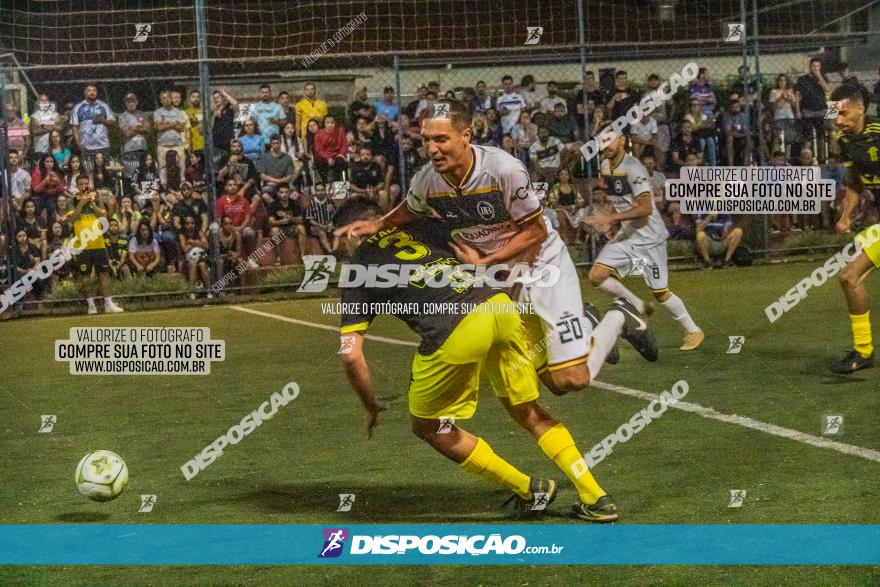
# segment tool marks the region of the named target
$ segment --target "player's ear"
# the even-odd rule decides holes
[[[463,139],[466,144],[470,144],[471,143],[472,135],[472,130],[470,126],[465,127],[461,132]]]

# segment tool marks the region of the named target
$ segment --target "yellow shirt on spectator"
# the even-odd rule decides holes
[[[190,134],[191,142],[190,147],[191,151],[202,151],[204,148],[204,138],[202,130],[202,126],[203,112],[201,106],[197,107],[191,105],[184,110],[188,118],[191,127]]]
[[[307,124],[311,118],[318,118],[320,122],[324,117],[328,115],[328,108],[325,101],[318,99],[310,101],[303,97],[295,106],[296,117],[300,125],[300,136],[305,140]]]

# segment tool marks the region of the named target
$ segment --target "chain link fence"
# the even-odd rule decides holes
[[[691,62],[700,69],[700,77],[631,131],[627,148],[650,166],[656,203],[671,231],[670,257],[686,268],[695,265],[694,221],[663,198],[663,182],[690,161],[705,165],[822,165],[823,173],[839,179],[835,134],[809,93],[811,59],[819,58],[823,92],[855,79],[876,96],[879,7],[856,1],[785,1],[652,2],[637,5],[573,0],[503,3],[479,8],[445,0],[420,3],[309,2],[283,7],[266,1],[204,9],[206,79],[200,79],[196,7],[185,1],[114,11],[112,26],[94,26],[92,9],[75,1],[38,9],[15,0],[0,10],[5,117],[0,143],[5,178],[0,216],[3,288],[17,282],[66,243],[73,230],[78,175],[84,175],[113,222],[107,240],[112,278],[107,287],[127,305],[163,304],[191,298],[293,291],[303,277],[302,255],[335,252],[330,220],[335,205],[354,194],[375,198],[386,211],[400,201],[412,176],[428,160],[418,133],[422,112],[432,100],[450,98],[464,102],[473,115],[473,143],[502,147],[523,161],[536,183],[544,183],[550,216],[580,264],[589,264],[605,239],[582,222],[592,212],[609,204],[597,182],[597,160],[585,161],[579,148],[593,137],[600,123],[614,118]],[[744,216],[735,218],[752,253],[770,258],[830,248],[841,242],[832,229],[838,209],[832,202],[817,216]],[[81,264],[74,257],[24,294],[13,288],[16,312],[77,311],[93,291],[77,276]],[[272,166],[266,151],[277,133],[291,166]],[[877,205],[866,195],[857,213],[859,225],[877,222]],[[745,131],[731,134],[731,125],[744,120]]]

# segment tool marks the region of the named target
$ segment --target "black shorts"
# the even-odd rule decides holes
[[[93,269],[98,273],[110,274],[110,264],[108,252],[104,247],[100,249],[86,249],[80,252],[76,258],[76,265],[80,274],[86,276],[91,275]]]

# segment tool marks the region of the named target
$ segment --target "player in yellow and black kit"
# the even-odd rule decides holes
[[[851,228],[851,216],[864,189],[871,190],[876,200],[880,195],[880,119],[866,116],[866,106],[862,92],[858,87],[843,85],[833,92],[831,98],[838,103],[838,114],[834,124],[841,133],[839,140],[842,162],[847,171],[846,200],[836,228],[841,232],[848,232]],[[835,373],[846,374],[872,366],[874,360],[868,293],[864,281],[868,274],[880,265],[880,224],[875,224],[860,232],[855,238],[862,251],[840,272],[839,276],[849,311],[852,328],[853,348],[846,356],[832,364],[830,368]]]
[[[92,274],[97,273],[99,281],[99,290],[104,299],[104,313],[123,313],[123,309],[115,304],[109,295],[110,287],[110,263],[103,234],[98,236],[88,241],[73,262],[80,274],[87,298],[89,315],[98,313],[93,299]],[[73,223],[74,240],[79,239],[85,234],[92,230],[99,216],[107,218],[107,210],[101,206],[96,192],[90,188],[89,176],[81,175],[76,179],[78,192],[73,201],[73,210],[66,216]],[[78,248],[80,243],[74,243]]]
[[[538,404],[538,377],[529,360],[521,321],[515,305],[507,294],[478,283],[473,273],[462,270],[448,241],[449,228],[438,221],[425,218],[409,223],[403,231],[393,226],[368,237],[345,236],[343,244],[353,254],[352,265],[373,267],[409,265],[413,271],[403,287],[373,287],[343,288],[340,355],[349,381],[365,406],[368,437],[383,407],[378,403],[363,350],[364,333],[378,313],[397,316],[422,338],[413,362],[409,396],[412,432],[466,471],[516,494],[512,499],[521,513],[542,509],[556,498],[556,481],[529,477],[497,455],[485,441],[459,427],[459,422],[470,418],[475,413],[481,373],[485,373],[494,392],[514,420],[534,436],[542,450],[568,477],[578,490],[580,499],[573,509],[574,516],[593,522],[609,522],[618,518],[616,505],[594,479],[567,428]],[[336,227],[381,216],[379,205],[365,198],[352,198],[341,207],[333,219]],[[450,285],[430,286],[429,279],[442,284],[445,271]]]

